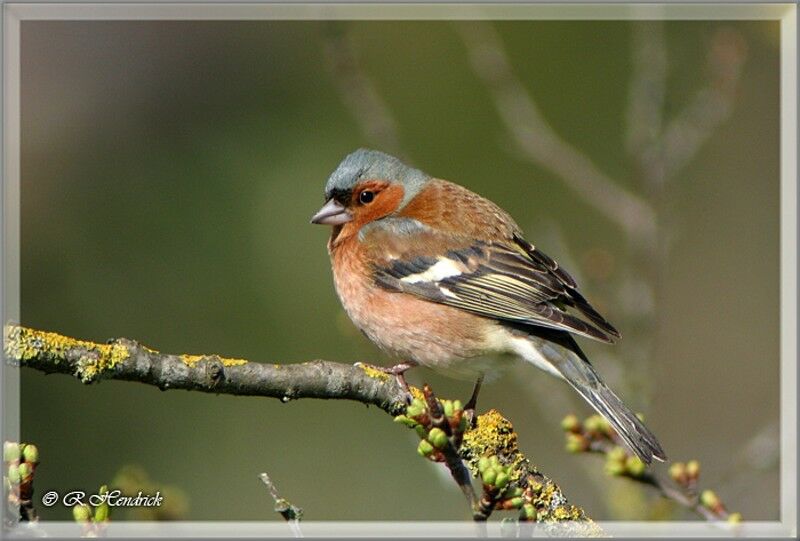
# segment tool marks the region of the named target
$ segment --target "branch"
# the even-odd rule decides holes
[[[654,211],[646,201],[623,188],[616,182],[598,170],[589,158],[560,137],[546,121],[534,100],[523,84],[514,74],[506,52],[494,28],[488,23],[471,21],[455,23],[467,48],[474,72],[481,78],[494,99],[495,105],[503,121],[523,155],[528,161],[545,167],[556,173],[573,192],[616,224],[629,236],[647,245],[653,240],[656,230],[656,219]]]
[[[661,152],[665,170],[665,178],[668,178],[690,161],[717,127],[730,116],[741,76],[742,67],[747,55],[746,42],[739,32],[730,28],[724,28],[717,31],[713,37],[707,60],[711,77],[707,85],[699,90],[685,109],[668,124],[664,132]]]
[[[177,355],[161,353],[129,339],[119,338],[102,344],[66,337],[57,333],[37,330],[17,325],[5,325],[4,349],[6,362],[44,372],[72,375],[87,385],[105,379],[133,381],[156,386],[163,390],[180,389],[222,394],[272,397],[285,401],[303,398],[344,399],[376,406],[393,416],[402,418],[407,409],[406,394],[394,378],[367,365],[354,366],[320,360],[288,365],[268,364],[211,355]],[[477,417],[475,427],[465,430],[457,449],[473,476],[478,475],[480,458],[497,456],[501,463],[512,468],[511,478],[525,493],[535,511],[527,520],[548,524],[552,528],[564,526],[571,532],[599,534],[600,530],[581,508],[570,504],[555,482],[537,470],[521,452],[511,423],[496,411],[492,410]],[[422,397],[422,391],[411,387],[412,394]]]
[[[258,396],[277,398],[284,402],[302,398],[347,399],[373,405],[391,414],[401,413],[405,407],[405,394],[399,386],[368,369],[320,360],[286,365],[260,363],[211,355],[180,355],[164,354],[131,340],[120,338],[101,344],[69,338],[58,334],[9,324],[5,329],[4,353],[8,361],[47,373],[59,373],[73,375],[86,384],[103,379],[134,381],[156,386],[161,389],[183,389],[219,394]]]
[[[569,415],[562,420],[562,427],[566,433],[567,449],[572,452],[587,452],[603,454],[606,458],[606,470],[610,475],[623,477],[655,488],[666,498],[694,512],[708,521],[725,521],[736,523],[741,522],[741,513],[730,513],[712,490],[698,491],[697,483],[700,472],[699,462],[693,460],[688,463],[676,462],[672,463],[669,469],[670,478],[676,483],[673,485],[647,468],[641,460],[622,447],[622,441],[607,421],[598,415],[592,415],[581,423],[575,415]]]
[[[634,21],[632,30],[633,34],[632,54],[633,71],[630,83],[627,116],[626,145],[628,152],[635,156],[654,143],[658,138],[661,132],[662,115],[664,102],[667,67],[667,55],[663,21]]]

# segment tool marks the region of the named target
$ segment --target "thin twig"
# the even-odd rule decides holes
[[[667,55],[663,21],[655,20],[632,21],[632,52],[633,70],[630,81],[627,117],[626,146],[629,153],[637,157],[643,150],[653,144],[660,136],[665,93],[667,66]]]
[[[303,511],[301,508],[295,506],[285,499],[280,496],[276,488],[266,472],[259,474],[259,477],[266,486],[275,504],[274,510],[280,514],[285,519],[295,538],[303,537],[299,524]]]
[[[479,521],[485,521],[488,517],[478,512],[478,500],[471,482],[470,474],[458,453],[459,442],[454,441],[454,435],[449,422],[430,386],[424,384],[423,391],[432,426],[443,430],[448,437],[448,443],[442,450],[446,464],[452,476],[464,495],[472,511],[474,520]]]
[[[483,81],[492,96],[495,105],[508,130],[525,158],[533,163],[551,169],[577,195],[623,229],[628,237],[637,240],[644,246],[651,244],[656,228],[655,213],[647,202],[624,188],[600,171],[587,156],[561,138],[546,121],[528,90],[513,72],[509,59],[500,39],[491,24],[485,22],[469,21],[455,23],[469,54],[470,62],[474,71]]]
[[[746,43],[739,32],[731,28],[722,28],[714,33],[707,60],[710,78],[706,86],[700,89],[686,107],[666,126],[661,144],[666,179],[670,178],[691,160],[716,129],[730,116],[741,76],[742,67],[747,55]]]
[[[726,520],[730,514],[722,508],[720,513],[716,513],[702,504],[696,490],[686,491],[674,485],[651,471],[646,471],[640,475],[623,475],[629,479],[655,488],[666,498],[694,512],[708,521],[715,521]],[[615,435],[613,439],[605,438],[592,439],[589,444],[588,451],[607,455],[612,449],[623,445],[622,441]]]

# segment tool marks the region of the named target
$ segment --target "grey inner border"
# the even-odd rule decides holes
[[[20,322],[20,21],[25,20],[159,20],[170,19],[193,20],[308,20],[331,19],[353,20],[554,19],[592,20],[611,19],[736,19],[781,20],[781,375],[781,520],[777,522],[744,522],[735,532],[737,536],[797,537],[797,230],[797,5],[793,4],[715,4],[711,3],[659,4],[624,3],[610,4],[374,4],[296,3],[270,4],[199,4],[3,3],[2,8],[3,75],[2,86],[3,151],[2,156],[2,254],[0,260],[0,294],[3,322]],[[290,533],[285,523],[273,522],[247,522],[109,523],[108,536],[164,537],[232,537],[287,537]],[[405,537],[449,536],[474,536],[473,524],[466,522],[364,522],[303,522],[303,535],[315,537],[382,536]],[[648,536],[717,537],[735,534],[730,526],[693,522],[603,522],[599,523],[611,536]],[[5,439],[19,439],[19,371],[1,363],[0,431]],[[39,529],[50,536],[69,537],[81,535],[77,524],[65,522],[39,523]],[[489,524],[489,535],[500,535],[499,523]]]

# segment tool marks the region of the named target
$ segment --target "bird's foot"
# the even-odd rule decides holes
[[[474,387],[472,394],[469,400],[464,407],[464,411],[467,416],[468,421],[471,426],[475,427],[475,421],[476,417],[475,410],[477,402],[477,398],[480,391],[483,379],[483,376],[480,376],[477,380]]]
[[[405,393],[405,400],[408,405],[413,401],[413,396],[410,391],[408,384],[405,379],[404,373],[418,364],[412,361],[407,362],[399,363],[391,367],[386,367],[374,365],[366,363],[357,362],[354,366],[368,367],[387,374],[394,375],[398,384]]]

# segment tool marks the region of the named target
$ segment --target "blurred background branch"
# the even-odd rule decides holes
[[[608,219],[621,227],[628,236],[645,246],[653,244],[656,224],[653,209],[642,199],[624,188],[599,170],[589,158],[559,136],[545,119],[528,90],[515,75],[499,37],[490,23],[469,21],[455,23],[467,49],[473,70],[481,78],[493,97],[495,106],[523,157],[534,163],[542,165],[555,172],[574,194],[599,210]]]

